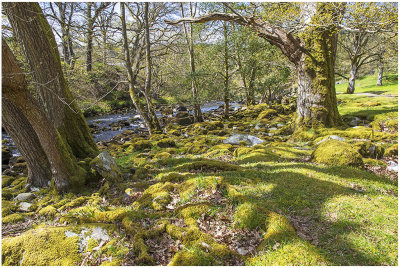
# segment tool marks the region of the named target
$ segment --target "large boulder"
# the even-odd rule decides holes
[[[363,167],[363,162],[361,154],[358,152],[357,148],[352,147],[351,145],[345,142],[336,140],[327,140],[319,145],[316,150],[312,154],[312,160],[315,162],[328,165],[346,166]]]
[[[95,158],[90,162],[90,167],[96,171],[100,176],[111,182],[118,182],[122,181],[122,174],[119,168],[114,159],[107,151],[104,151],[101,153]]]
[[[246,142],[249,146],[253,146],[257,144],[260,144],[264,142],[263,140],[251,135],[245,134],[235,134],[230,137],[224,140],[223,143],[228,144],[235,145],[239,145],[241,141]]]

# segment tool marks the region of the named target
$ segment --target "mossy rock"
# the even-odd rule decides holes
[[[163,148],[167,148],[176,147],[176,144],[174,140],[172,139],[166,138],[161,140],[156,143],[158,147]]]
[[[358,151],[363,157],[370,158],[380,159],[384,154],[385,151],[383,147],[379,145],[371,143],[372,142],[359,142],[355,144],[354,147],[358,149]]]
[[[40,210],[39,211],[39,216],[42,216],[52,218],[57,214],[57,209],[53,206],[50,205],[45,207]]]
[[[322,164],[331,165],[344,166],[363,167],[362,155],[358,152],[357,148],[352,147],[351,145],[345,142],[334,140],[329,140],[320,144],[315,151],[311,155],[313,161]]]
[[[384,156],[389,157],[398,155],[398,145],[397,143],[387,148],[386,149],[384,155]]]
[[[239,228],[243,228],[247,229],[252,230],[258,227],[263,227],[265,220],[266,216],[263,212],[262,214],[260,207],[252,203],[246,202],[242,204],[241,204],[237,207],[235,212],[234,215],[234,225]]]
[[[271,119],[272,117],[277,115],[277,111],[273,109],[267,109],[263,111],[258,115],[257,120],[267,119]]]
[[[153,144],[149,141],[145,140],[140,140],[138,141],[137,141],[133,143],[132,144],[133,149],[136,151],[141,151],[147,149],[151,149],[152,145]]]
[[[218,263],[214,256],[213,256],[209,253],[199,248],[195,247],[191,247],[186,249],[185,249],[175,254],[171,261],[169,265],[172,266],[206,266],[221,265],[221,263]]]
[[[239,147],[234,151],[233,155],[236,157],[240,157],[248,154],[254,151],[254,148],[252,148],[245,146],[247,147]]]
[[[169,159],[171,156],[171,154],[167,152],[159,152],[161,153],[157,153],[153,158],[153,159],[158,160]]]
[[[66,237],[65,232],[69,229],[65,227],[49,227],[45,228],[33,229],[15,237],[2,239],[2,265],[7,265],[12,266],[16,265],[31,266],[75,266],[80,264],[82,257],[79,251],[78,236],[70,237]]]
[[[3,175],[1,179],[2,181],[2,187],[6,187],[12,184],[15,179],[15,177],[7,176]]]
[[[2,217],[4,217],[14,212],[18,209],[18,207],[14,201],[12,201],[2,200],[1,203],[2,213]]]
[[[193,171],[208,172],[229,171],[236,171],[240,169],[240,167],[235,165],[230,164],[225,162],[214,160],[201,160],[199,161],[194,161],[190,163],[186,163],[178,166],[175,170],[184,171]]]
[[[165,182],[180,182],[184,181],[187,176],[192,174],[190,173],[183,173],[173,172],[170,172],[166,173],[162,173],[157,176],[160,180],[160,181]]]
[[[3,214],[2,223],[5,224],[12,223],[16,223],[25,221],[25,216],[17,213],[16,214],[12,214],[4,217],[4,215]]]

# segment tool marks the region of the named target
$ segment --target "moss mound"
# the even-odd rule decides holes
[[[329,140],[320,144],[317,148],[312,154],[312,160],[318,163],[330,165],[362,167],[363,165],[362,157],[358,151],[349,144],[345,142],[334,140]]]
[[[2,240],[2,265],[44,266],[72,266],[79,265],[82,258],[81,254],[79,252],[78,236],[70,237],[66,237],[65,232],[69,229],[62,227],[33,229],[19,236],[10,238],[6,238]]]

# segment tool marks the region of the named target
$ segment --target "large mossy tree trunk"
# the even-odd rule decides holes
[[[2,120],[3,126],[7,133],[12,139],[16,145],[19,151],[26,161],[28,170],[27,186],[44,187],[48,186],[52,176],[49,162],[46,155],[34,130],[29,122],[20,110],[6,97],[2,97]]]
[[[39,140],[41,146],[47,157],[50,167],[56,189],[60,191],[66,191],[72,188],[77,188],[85,183],[86,172],[83,168],[79,167],[70,147],[64,141],[59,133],[37,102],[28,91],[24,74],[20,68],[16,59],[12,52],[4,40],[2,41],[2,89],[3,97],[7,98],[14,106],[18,108],[31,125]]]
[[[279,47],[285,56],[296,66],[298,78],[298,93],[296,127],[297,131],[305,128],[322,126],[327,127],[331,127],[343,124],[337,108],[334,73],[337,42],[337,22],[341,20],[341,16],[344,11],[345,3],[311,3],[315,6],[308,10],[312,10],[313,14],[310,14],[311,20],[309,24],[299,36],[294,35],[283,28],[258,18],[217,12],[201,16],[197,18],[184,18],[173,21],[166,21],[170,24],[176,24],[184,22],[195,23],[203,23],[211,21],[227,21],[234,22],[249,28],[257,35],[266,40],[271,44]]]
[[[64,141],[69,145],[76,157],[80,158],[93,157],[99,152],[91,134],[88,126],[70,91],[63,74],[60,57],[55,39],[52,30],[41,9],[38,3],[24,3],[3,3],[6,14],[18,39],[21,43],[25,54],[29,63],[33,78],[33,83],[37,91],[40,103],[44,107],[47,114]]]

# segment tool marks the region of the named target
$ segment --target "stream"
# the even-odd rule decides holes
[[[111,114],[99,116],[95,116],[86,118],[88,125],[93,125],[100,130],[98,133],[93,133],[93,135],[95,142],[102,141],[108,141],[125,130],[132,130],[143,127],[143,120],[139,118],[139,119],[133,122],[129,119],[139,115],[135,112],[130,112],[126,114]],[[2,140],[7,140],[2,144],[9,148],[13,156],[22,156],[19,152],[11,138],[5,131],[2,131]],[[200,107],[203,113],[208,113],[218,109],[224,103],[221,101],[213,101],[204,104]],[[235,111],[241,107],[241,104],[233,102],[229,104]],[[110,125],[121,121],[126,121],[125,125],[120,125],[114,129]],[[157,117],[162,117],[161,112],[157,111],[156,113]],[[176,114],[174,111],[174,117]],[[191,113],[193,111],[188,111]]]

